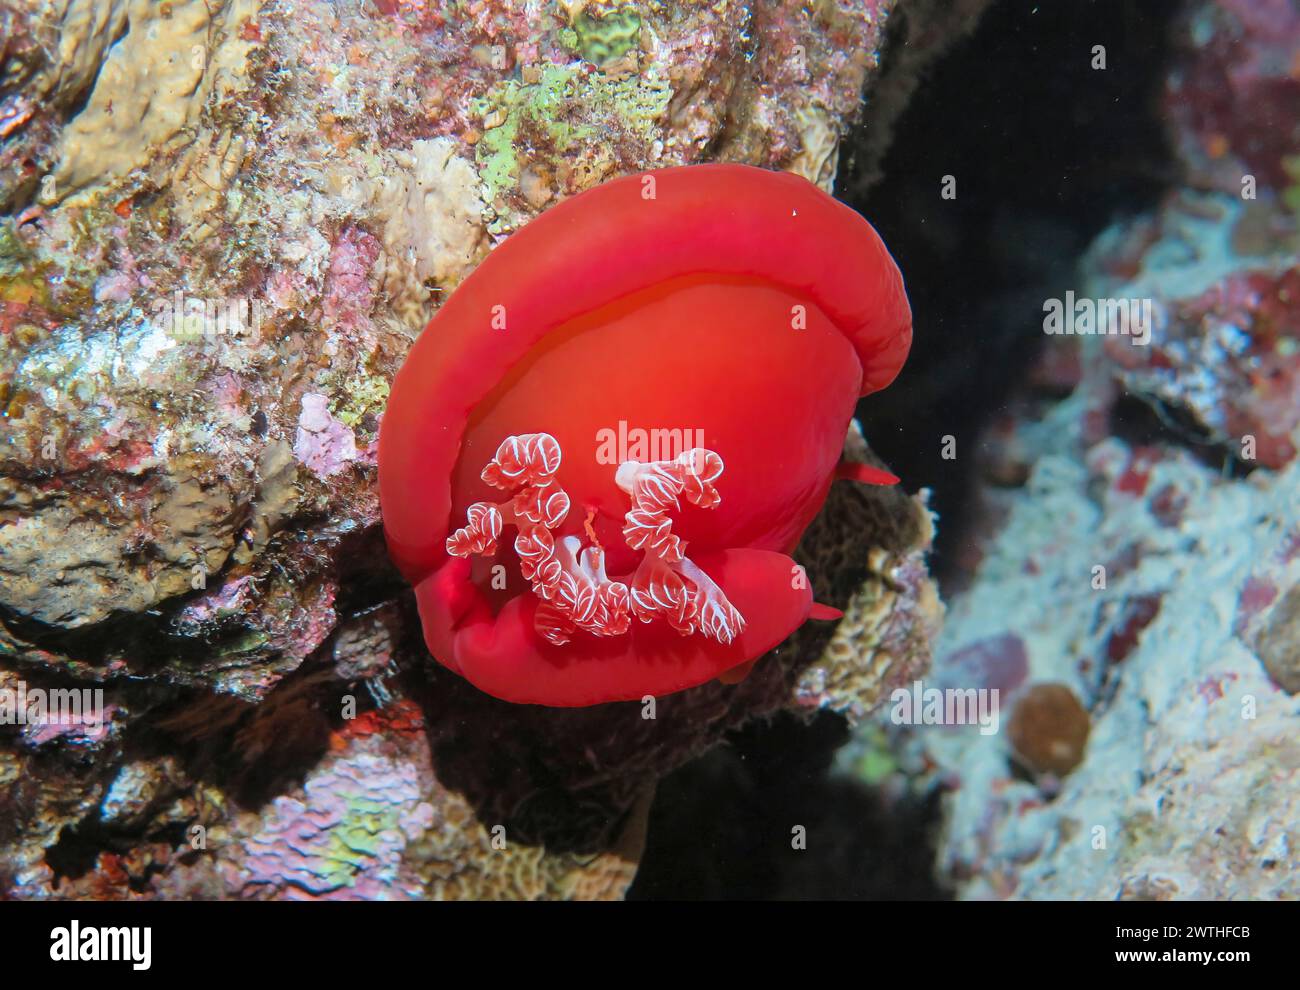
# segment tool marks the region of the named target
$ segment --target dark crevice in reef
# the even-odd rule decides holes
[[[124,679],[120,673],[109,672],[114,660],[125,665],[126,679],[143,679],[169,667],[177,671],[201,669],[225,645],[231,652],[251,634],[265,631],[248,625],[240,616],[205,622],[198,631],[181,619],[186,608],[204,599],[237,566],[232,554],[222,569],[206,577],[205,588],[169,598],[142,612],[117,611],[97,622],[73,628],[47,623],[0,604],[0,623],[14,638],[35,647],[105,671],[104,684]],[[339,591],[335,606],[338,616],[351,618],[380,607],[408,591],[385,551],[378,526],[337,537],[341,548],[338,565],[328,565],[308,540],[275,538],[267,571],[302,586],[331,577],[329,568],[336,566]]]
[[[967,537],[965,512],[981,427],[1004,408],[1042,343],[1042,300],[1071,285],[1079,255],[1107,224],[1151,206],[1175,176],[1156,102],[1166,64],[1168,28],[1180,5],[1174,0],[1044,3],[1039,0],[1001,0],[990,7],[974,29],[928,68],[894,125],[889,151],[879,157],[880,128],[869,125],[845,149],[840,168],[840,194],[876,225],[904,272],[914,313],[915,343],[908,364],[893,387],[864,401],[860,413],[870,444],[910,488],[929,487],[941,519],[933,567],[941,582]],[[652,813],[646,849],[632,898],[936,898],[946,896],[932,876],[938,797],[893,799],[851,780],[828,776],[831,755],[848,737],[843,720],[825,713],[808,724],[791,716],[756,726],[662,781]],[[960,19],[959,0],[910,8]],[[791,849],[791,828],[802,823],[809,830],[807,850]],[[947,173],[957,178],[957,199],[941,200],[939,184]],[[1089,59],[1096,44],[1106,47],[1107,69],[1092,70]],[[912,71],[913,59],[886,59],[884,73]],[[957,460],[941,459],[942,437],[957,437]],[[897,26],[895,38],[922,37],[926,25]],[[884,178],[861,195],[879,164]],[[886,92],[907,92],[906,79]]]
[[[1042,301],[1075,284],[1075,265],[1090,241],[1115,220],[1151,207],[1176,176],[1157,102],[1167,62],[1168,28],[1180,4],[1174,0],[1136,4],[1122,0],[1071,0],[1067,3],[1003,0],[989,7],[976,28],[930,68],[896,125],[879,184],[850,202],[875,224],[904,273],[914,314],[915,339],[908,363],[892,387],[865,400],[859,410],[868,441],[910,488],[930,487],[940,523],[932,566],[942,584],[967,537],[964,528],[981,428],[1003,409],[1042,345]],[[841,166],[841,188],[855,190],[856,157],[851,152]],[[956,199],[945,200],[939,195],[944,175],[956,178]],[[1105,46],[1106,69],[1091,67],[1093,45]],[[956,438],[956,460],[942,459],[943,437]]]
[[[847,724],[836,715],[821,713],[809,723],[788,713],[740,731],[730,742],[662,780],[651,815],[646,852],[628,899],[937,899],[947,896],[933,879],[929,833],[935,826],[937,797],[888,803],[879,793],[851,779],[827,774],[833,752],[849,738]],[[796,848],[796,829],[802,826],[807,848]]]
[[[139,838],[128,834],[120,834],[102,825],[91,815],[74,825],[63,828],[57,841],[47,849],[45,861],[54,874],[56,884],[64,879],[78,880],[95,868],[100,856],[105,853],[126,855],[139,844]],[[185,824],[178,823],[149,834],[149,841],[172,847],[179,846],[188,841]],[[153,865],[140,874],[129,879],[128,886],[134,893],[146,893],[150,889],[149,880],[152,875],[165,869],[162,865]]]
[[[1206,466],[1220,471],[1225,478],[1245,478],[1255,470],[1256,465],[1241,460],[1232,454],[1236,444],[1213,435],[1185,409],[1165,404],[1157,398],[1126,394],[1117,399],[1109,421],[1110,432],[1133,447],[1165,444],[1185,450]]]

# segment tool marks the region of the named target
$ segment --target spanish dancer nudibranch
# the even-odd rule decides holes
[[[426,643],[438,661],[498,699],[554,706],[581,706],[679,691],[717,677],[733,680],[809,618],[833,613],[814,605],[806,577],[789,556],[837,477],[892,484],[887,473],[839,465],[842,446],[856,401],[893,381],[911,346],[911,316],[900,273],[875,231],[863,218],[802,178],[743,165],[682,166],[620,178],[565,200],[508,238],[449,297],[416,342],[395,380],[379,438],[380,493],[388,551],[416,590]]]

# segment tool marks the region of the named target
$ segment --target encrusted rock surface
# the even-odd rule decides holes
[[[0,410],[0,673],[6,686],[103,689],[104,726],[0,727],[0,890],[10,897],[618,897],[631,879],[653,781],[753,715],[791,704],[866,713],[892,679],[923,667],[940,609],[923,567],[930,523],[922,502],[895,491],[861,492],[841,485],[803,552],[825,599],[851,608],[824,661],[815,664],[832,630],[808,629],[736,687],[713,685],[661,700],[653,720],[637,704],[571,712],[515,707],[487,698],[426,658],[409,592],[386,562],[375,487],[375,442],[390,379],[436,305],[497,242],[550,204],[618,173],[717,158],[797,171],[829,188],[837,149],[876,67],[890,3],[531,3],[370,0],[296,3],[250,0],[47,0],[4,11],[0,115]]]
[[[987,526],[971,586],[951,600],[933,671],[934,687],[1000,691],[1000,732],[985,734],[975,727],[896,726],[884,717],[869,729],[891,733],[899,784],[946,794],[938,869],[962,898],[1235,899],[1300,897],[1300,680],[1296,673],[1300,548],[1300,274],[1292,166],[1299,152],[1294,65],[1275,56],[1296,51],[1300,22],[1287,4],[1194,3],[1178,26],[1179,53],[1165,89],[1187,184],[1171,190],[1155,211],[1108,229],[1094,244],[1072,289],[1082,298],[1152,301],[1151,340],[1143,347],[1130,336],[1053,336],[1006,422],[985,437]],[[1070,733],[1083,753],[1031,775],[1016,765],[1006,724],[1014,708],[1049,681],[1081,701],[1089,722]],[[845,763],[872,750],[864,730]],[[1054,731],[1044,724],[1020,728],[1031,735]]]
[[[1300,752],[1294,731],[1300,702],[1273,673],[1249,629],[1272,630],[1283,623],[1260,613],[1261,585],[1295,588],[1300,580],[1300,531],[1296,523],[1297,466],[1233,481],[1174,448],[1163,452],[1142,495],[1126,489],[1133,451],[1114,439],[1081,450],[1079,438],[1088,403],[1078,394],[1033,427],[1041,446],[1026,487],[1015,499],[1005,527],[993,538],[972,589],[952,601],[933,676],[977,688],[993,684],[950,674],[954,654],[989,637],[1016,636],[1028,656],[1028,681],[1001,694],[1003,732],[988,737],[973,729],[919,728],[902,747],[909,761],[931,760],[933,783],[951,790],[940,864],[966,897],[1090,898],[1147,897],[1297,897]],[[1045,680],[1067,684],[1086,706],[1092,725],[1082,763],[1063,778],[1029,780],[1017,771],[1004,727],[1022,692]],[[1173,494],[1186,501],[1176,522],[1160,521]],[[1094,567],[1106,567],[1104,588],[1094,587]]]

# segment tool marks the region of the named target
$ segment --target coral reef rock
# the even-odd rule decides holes
[[[410,595],[388,563],[379,529],[374,444],[393,372],[439,302],[498,241],[552,203],[616,174],[710,158],[796,171],[829,189],[840,144],[875,73],[891,2],[662,3],[325,0],[35,0],[0,11],[4,64],[0,95],[0,679],[5,691],[88,691],[91,707],[43,725],[0,724],[0,897],[619,897],[630,881],[654,781],[753,715],[785,705],[868,712],[892,678],[924,668],[939,609],[924,568],[930,521],[922,503],[899,492],[838,491],[805,547],[823,598],[849,608],[841,631],[806,630],[734,688],[714,684],[663,700],[653,721],[635,704],[575,713],[504,705],[441,673],[424,652]],[[856,540],[831,545],[846,525]]]
[[[1167,84],[1175,146],[1186,164],[1186,186],[1169,190],[1156,210],[1105,230],[1083,261],[1078,297],[1150,302],[1149,335],[1052,336],[1016,407],[1023,413],[988,436],[994,465],[1010,451],[1024,468],[1015,479],[998,470],[981,498],[997,504],[970,587],[952,599],[933,671],[936,686],[999,691],[1003,731],[986,734],[972,726],[896,726],[886,719],[908,786],[946,793],[939,869],[964,898],[1227,899],[1300,897],[1300,763],[1297,637],[1300,590],[1300,460],[1300,292],[1295,187],[1297,86],[1292,64],[1300,27],[1293,6],[1222,1],[1192,4],[1178,28],[1181,45]],[[1033,780],[1015,764],[1013,747],[1044,747],[1064,723],[1007,725],[1007,717],[1046,681],[1078,699],[1091,722],[1078,725],[1066,760],[1039,759]],[[1062,401],[1054,369],[1072,369],[1073,391]]]

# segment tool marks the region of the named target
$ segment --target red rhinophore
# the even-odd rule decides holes
[[[380,495],[390,555],[415,586],[427,645],[437,660],[489,693],[513,702],[576,706],[675,692],[725,674],[732,681],[809,617],[814,607],[806,578],[789,556],[837,476],[881,484],[896,480],[885,471],[840,469],[839,458],[855,402],[892,382],[910,348],[911,318],[901,276],[877,234],[864,219],[800,177],[736,165],[700,165],[624,177],[580,194],[551,209],[496,248],[443,305],[411,351],[394,383],[379,440]]]

